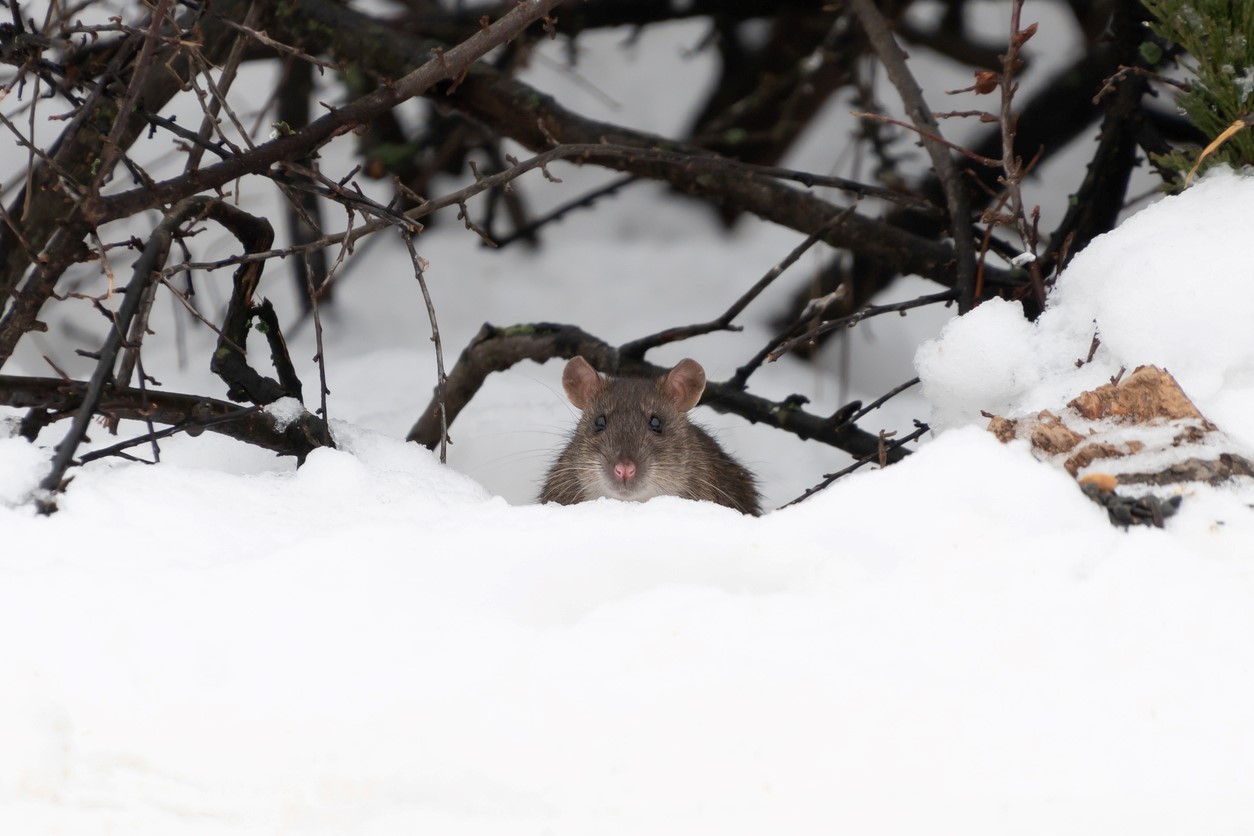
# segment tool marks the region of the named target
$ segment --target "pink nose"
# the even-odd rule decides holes
[[[625,483],[630,481],[636,475],[636,465],[632,461],[624,459],[617,462],[614,468],[614,474],[617,481]]]

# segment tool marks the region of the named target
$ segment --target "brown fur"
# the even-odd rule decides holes
[[[567,364],[562,383],[571,402],[583,412],[568,444],[551,467],[539,500],[569,505],[602,497],[639,501],[662,495],[710,501],[756,516],[762,512],[753,474],[728,455],[706,431],[688,421],[686,413],[698,403],[705,384],[705,373],[698,363],[686,358],[660,379],[611,378],[598,374],[582,357],[576,357]],[[650,427],[654,417],[660,420],[659,432]],[[604,419],[604,429],[597,431],[598,419]],[[635,469],[627,479],[622,475]]]

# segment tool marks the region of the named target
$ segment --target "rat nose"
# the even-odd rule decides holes
[[[631,481],[636,473],[636,466],[634,462],[628,459],[621,459],[614,465],[614,474],[617,481],[621,483],[625,483]]]

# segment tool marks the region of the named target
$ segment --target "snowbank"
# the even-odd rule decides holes
[[[47,470],[48,449],[0,437],[0,834],[518,834],[755,833],[1178,834],[1254,832],[1254,523],[1248,488],[1196,488],[1165,530],[1117,531],[1066,475],[981,430],[980,409],[1015,415],[1059,404],[1128,365],[1165,364],[1210,418],[1254,445],[1254,291],[1242,242],[1254,181],[1216,172],[1180,197],[1163,199],[1078,255],[1036,326],[1011,304],[989,303],[949,327],[917,356],[940,435],[899,466],[846,479],[802,505],[752,520],[720,507],[663,498],[638,506],[605,501],[567,508],[512,504],[400,439],[430,387],[419,309],[392,303],[380,320],[378,292],[395,301],[408,267],[361,278],[333,317],[329,336],[337,450],[318,450],[301,469],[212,435],[166,442],[161,466],[102,460],[79,470],[55,517],[39,518],[24,499]],[[561,250],[511,261],[513,317],[556,310],[585,323],[574,303],[598,259],[602,286],[626,294],[618,278],[663,264],[682,249],[683,283],[663,275],[655,326],[701,320],[727,292],[724,265],[759,275],[791,247],[775,232],[730,243],[711,224],[672,231],[667,248],[616,260],[582,220],[569,220],[568,239],[587,238],[584,256]],[[547,371],[520,370],[453,431],[462,446],[497,426],[496,448],[531,458],[533,479],[570,419]],[[423,240],[446,334],[473,334],[500,286],[453,230]],[[828,452],[798,445],[782,458],[763,434],[744,434],[733,447],[771,481],[815,482]],[[808,369],[783,363],[759,387],[812,383]],[[524,439],[513,428],[530,419],[547,434]],[[312,356],[307,333],[293,355]],[[636,225],[671,223],[637,213]],[[186,371],[160,374],[172,388]]]
[[[921,347],[916,361],[937,429],[981,422],[980,409],[1011,417],[1059,406],[1081,392],[1106,382],[1123,369],[1149,364],[1167,368],[1205,415],[1252,447],[1254,441],[1254,332],[1247,315],[1254,310],[1254,274],[1247,249],[1249,218],[1240,207],[1249,205],[1254,186],[1249,176],[1217,169],[1179,196],[1162,199],[1128,219],[1116,231],[1099,237],[1073,259],[1051,294],[1048,308],[1035,325],[1025,321],[1018,303],[994,302],[980,306],[972,315],[950,321],[939,339]],[[1095,334],[1101,342],[1091,362],[1077,365],[1088,358]]]
[[[800,831],[1098,832],[1117,825],[1152,833],[1198,833],[1248,826],[1248,784],[1254,769],[1253,577],[1246,562],[1254,528],[1249,512],[1221,498],[1188,504],[1169,532],[1120,532],[1060,473],[974,429],[951,432],[899,466],[844,482],[805,505],[760,519],[670,498],[638,506],[605,501],[571,508],[509,507],[402,443],[340,428],[346,451],[318,451],[299,472],[246,476],[124,465],[83,478],[55,518],[3,511],[7,538],[73,544],[57,557],[5,554],[1,595],[0,827],[6,832],[299,833],[337,832],[588,833]]]

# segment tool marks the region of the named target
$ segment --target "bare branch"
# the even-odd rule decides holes
[[[424,261],[419,256],[413,244],[412,235],[406,228],[402,227],[401,234],[410,255],[416,278],[419,284],[427,311],[432,331],[431,339],[435,347],[437,370],[436,399],[440,423],[440,461],[444,464],[447,460],[448,426],[449,421],[446,399],[447,377],[445,373],[442,347],[435,309],[424,276]]]
[[[490,50],[509,41],[564,0],[521,0],[514,8],[488,27],[473,34],[465,41],[439,54],[403,77],[343,107],[333,109],[298,132],[273,139],[244,154],[154,185],[151,189],[131,191],[94,201],[87,215],[96,224],[132,214],[140,208],[177,199],[185,195],[221,186],[244,175],[263,172],[277,162],[306,157],[334,137],[405,101],[423,93],[439,82],[455,78],[467,71],[469,65]]]
[[[57,446],[50,471],[40,483],[40,488],[46,495],[37,502],[43,514],[57,510],[53,494],[61,490],[63,479],[95,413],[106,384],[112,378],[114,361],[123,343],[124,336],[141,303],[145,287],[159,266],[159,260],[168,252],[169,242],[178,226],[203,208],[203,202],[190,200],[182,203],[169,212],[154,232],[142,255],[136,262],[124,301],[99,353],[99,359],[68,433]]]
[[[904,446],[920,438],[930,430],[930,425],[916,421],[915,431],[900,439],[895,440],[871,453],[864,455],[851,465],[839,471],[825,475],[822,481],[808,489],[804,493],[779,508],[782,509],[802,502],[833,484],[843,477],[852,473],[873,462],[878,462],[884,467],[883,460],[894,461],[893,455],[904,451]]]
[[[957,263],[954,285],[958,296],[959,312],[964,313],[973,307],[976,263],[973,239],[970,230],[970,205],[965,186],[957,168],[944,143],[939,140],[941,130],[923,97],[921,89],[907,67],[905,53],[896,42],[886,20],[872,0],[848,0],[850,8],[854,11],[902,100],[907,112],[918,129],[944,190]]]
[[[118,108],[119,114],[128,115],[133,112],[160,40],[158,34],[166,20],[171,0],[156,0],[151,23],[147,35],[143,41],[138,59],[123,99]],[[90,188],[91,192],[98,193],[101,186],[109,177],[116,162],[122,152],[122,140],[129,121],[123,116],[114,120],[112,127],[102,146],[95,177]]]
[[[660,377],[667,369],[629,358],[603,341],[573,326],[538,323],[502,328],[485,325],[462,353],[448,377],[447,396],[447,419],[450,426],[491,372],[504,370],[525,359],[541,362],[549,359],[582,356],[599,370],[614,375]],[[841,419],[837,421],[808,413],[801,406],[805,399],[791,398],[781,404],[748,393],[729,383],[707,382],[701,403],[719,412],[738,415],[752,422],[783,429],[802,439],[812,439],[858,456],[879,455],[879,438]],[[434,397],[406,438],[432,448],[439,442],[440,414],[438,401]],[[895,446],[889,453],[889,460],[896,462],[908,452]]]
[[[913,308],[940,303],[948,304],[956,301],[958,292],[953,290],[930,294],[901,302],[869,306],[851,315],[824,322],[802,334],[778,344],[770,353],[770,359],[773,361],[821,335],[838,329],[850,327],[866,319],[889,313],[902,313]]]
[[[293,456],[301,460],[311,451],[326,444],[321,440],[326,433],[325,424],[313,414],[306,413],[293,423],[282,428],[269,413],[255,406],[241,408],[238,404],[194,395],[106,386],[97,406],[99,413],[129,420],[151,420],[160,424],[174,425],[193,435],[205,429],[287,456]],[[79,414],[90,384],[56,379],[0,375],[0,405],[19,408],[53,411],[61,415]]]
[[[642,358],[646,351],[657,346],[720,330],[737,330],[730,324],[755,298],[821,239],[821,232],[816,232],[809,236],[783,259],[769,270],[725,312],[719,317],[707,323],[673,328],[624,344],[620,350],[624,357],[637,360]]]

